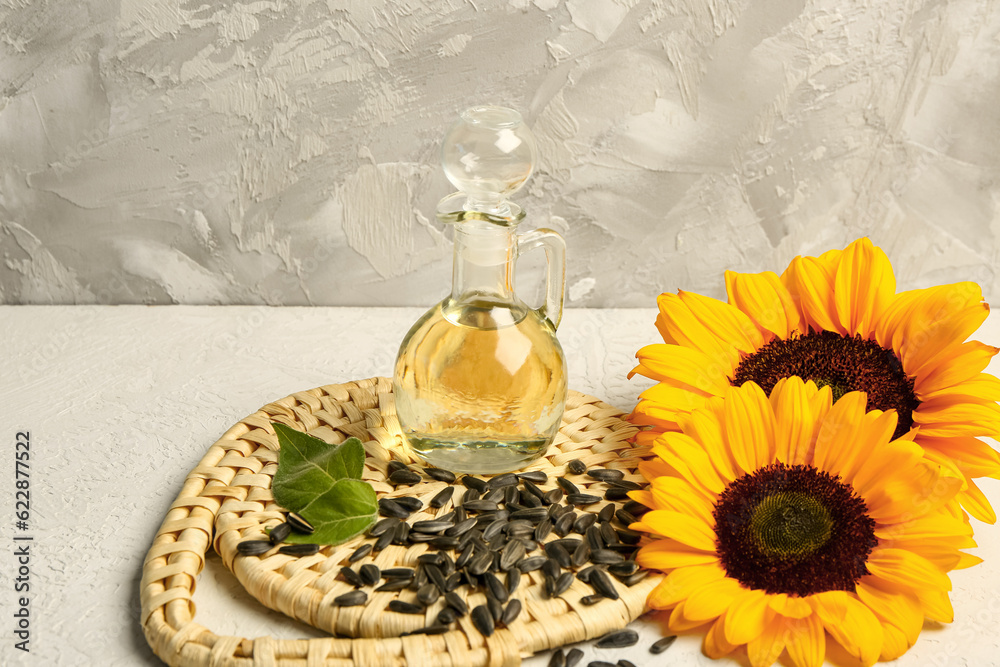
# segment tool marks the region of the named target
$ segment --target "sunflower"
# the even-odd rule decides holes
[[[898,421],[895,411],[866,410],[867,396],[853,391],[833,402],[834,389],[794,377],[777,381],[769,397],[754,381],[725,391],[727,397],[709,397],[703,407],[679,417],[679,431],[661,433],[652,444],[656,457],[639,465],[651,486],[629,495],[651,509],[630,527],[652,534],[637,556],[638,564],[669,573],[647,599],[652,608],[670,610],[668,623],[673,632],[703,628],[705,654],[717,659],[745,645],[752,666],[772,665],[785,651],[795,667],[811,667],[823,664],[828,639],[837,642],[864,665],[901,656],[916,640],[926,617],[943,623],[952,621],[949,571],[974,565],[982,560],[959,550],[973,545],[971,524],[955,500],[964,482],[950,467],[936,464],[906,435],[893,440]]]
[[[754,381],[769,394],[780,379],[796,375],[831,389],[834,400],[854,390],[867,393],[869,410],[894,410],[898,416],[897,437],[909,432],[932,460],[955,469],[966,481],[958,501],[975,518],[994,524],[997,516],[973,478],[1000,477],[1000,455],[978,437],[1000,434],[1000,380],[983,371],[999,349],[967,338],[982,324],[990,311],[977,284],[966,282],[896,293],[892,266],[883,252],[864,237],[842,250],[831,250],[818,257],[796,257],[780,277],[772,272],[749,274],[726,272],[728,303],[687,292],[660,295],[656,325],[666,344],[647,345],[636,354],[640,364],[632,371],[659,382],[643,393],[632,415],[633,422],[653,427],[640,436],[647,444],[663,431],[676,430],[682,415],[705,404],[707,397],[724,395],[728,387]]]

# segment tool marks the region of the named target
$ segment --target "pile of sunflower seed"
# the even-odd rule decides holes
[[[568,477],[558,477],[556,489],[542,490],[549,477],[542,471],[500,474],[487,480],[467,475],[458,479],[449,471],[429,467],[421,470],[428,478],[449,484],[428,502],[429,508],[440,509],[452,500],[454,509],[431,519],[407,521],[412,514],[425,508],[417,496],[382,497],[378,504],[382,518],[367,531],[372,538],[353,552],[338,575],[356,588],[335,598],[333,604],[346,607],[366,604],[368,597],[365,587],[374,587],[374,592],[412,590],[414,601],[392,600],[386,610],[406,614],[423,614],[443,596],[445,605],[432,623],[409,634],[438,634],[449,631],[451,624],[468,613],[477,631],[489,637],[498,625],[510,625],[522,610],[521,600],[511,598],[525,573],[541,570],[544,593],[549,598],[564,596],[576,577],[594,590],[579,601],[586,605],[620,597],[611,576],[631,587],[648,575],[634,560],[641,534],[628,528],[648,508],[630,499],[619,509],[614,502],[627,500],[627,493],[642,486],[625,478],[622,470],[591,468],[576,458],[567,465],[569,472],[606,484],[602,495],[580,490]],[[425,542],[430,550],[418,557],[416,567],[397,567],[381,570],[371,562],[354,569],[351,565],[393,544],[407,546]],[[271,529],[268,540],[245,540],[236,547],[241,555],[258,555],[268,552],[294,531],[308,534],[312,528],[300,516],[289,514],[287,522]],[[387,480],[399,489],[425,481],[420,473],[399,461],[389,462]],[[470,610],[465,600],[455,591],[460,585],[484,591],[487,602]],[[319,546],[298,544],[279,547],[279,552],[294,555],[315,554]],[[604,503],[599,512],[576,511]],[[459,480],[465,489],[452,484]]]
[[[598,639],[594,645],[598,649],[621,648],[635,645],[639,639],[637,631],[629,629],[624,629],[607,633]],[[553,651],[547,667],[575,667],[585,653],[578,648],[573,648],[566,652],[559,648]],[[660,654],[672,645],[677,637],[671,635],[660,639],[650,646],[649,651],[653,654]],[[634,663],[626,659],[620,659],[615,663],[599,660],[588,662],[587,667],[637,667]]]

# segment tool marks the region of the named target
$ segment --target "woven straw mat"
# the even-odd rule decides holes
[[[265,530],[282,522],[286,513],[274,502],[270,487],[277,466],[278,446],[271,422],[281,422],[334,444],[356,435],[364,444],[367,455],[363,476],[381,497],[417,495],[426,506],[409,517],[409,523],[451,511],[452,501],[435,511],[426,504],[446,484],[426,477],[414,486],[393,487],[385,478],[389,460],[419,463],[403,443],[396,416],[390,379],[376,378],[299,392],[267,405],[228,430],[189,475],[159,530],[145,560],[141,585],[142,622],[147,640],[157,655],[171,666],[198,667],[467,667],[519,665],[523,656],[598,636],[624,626],[646,610],[645,598],[662,577],[654,573],[629,588],[611,576],[621,598],[586,606],[579,600],[595,591],[577,578],[563,595],[549,599],[544,593],[542,571],[527,572],[510,599],[520,598],[524,609],[508,628],[500,625],[488,639],[476,630],[467,613],[441,635],[399,635],[431,624],[444,606],[443,597],[418,615],[386,611],[386,605],[395,598],[413,601],[413,591],[375,592],[367,586],[368,600],[364,606],[338,607],[332,599],[355,588],[338,575],[342,566],[414,567],[428,544],[391,545],[351,564],[346,560],[362,543],[375,540],[363,534],[339,546],[327,546],[311,557],[280,555],[275,548],[262,556],[237,556],[236,545],[244,539],[265,539]],[[528,468],[549,474],[542,490],[556,489],[555,478],[564,475],[580,488],[602,496],[607,484],[569,473],[565,463],[578,457],[589,466],[621,469],[629,480],[644,483],[636,468],[646,451],[629,442],[638,430],[616,409],[592,397],[570,391],[560,431],[545,455]],[[330,638],[293,640],[220,636],[196,621],[192,595],[210,543],[247,590],[264,605],[331,633]],[[484,593],[461,585],[456,591],[472,608],[485,602]],[[598,511],[608,503],[602,502],[576,511]]]

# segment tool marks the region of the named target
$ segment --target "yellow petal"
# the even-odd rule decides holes
[[[814,330],[827,330],[846,333],[840,326],[836,314],[836,306],[834,300],[834,281],[836,266],[839,256],[827,253],[822,257],[798,257],[792,260],[781,279],[792,297],[798,304],[803,324]]]
[[[716,331],[710,324],[702,322],[680,294],[662,294],[657,300],[661,312],[657,320],[657,326],[664,338],[677,344],[697,350],[711,358],[726,358],[732,367],[739,363],[739,352],[734,340],[725,337],[726,331]],[[736,310],[733,306],[716,301],[717,306]]]
[[[856,593],[861,601],[865,604],[880,618],[902,630],[907,638],[909,646],[914,643],[923,626],[924,615],[917,596],[911,593],[898,591],[888,591],[876,585],[875,577],[866,576],[856,585]]]
[[[714,359],[703,353],[693,349],[676,345],[654,344],[642,348],[635,354],[641,363],[630,372],[629,377],[637,373],[660,382],[665,382],[673,386],[698,390],[713,395],[722,395],[729,388],[728,376],[734,369],[725,359]]]
[[[958,498],[963,508],[967,510],[973,517],[985,523],[992,524],[996,523],[997,518],[995,512],[990,504],[988,499],[978,486],[970,479],[965,479],[967,488],[959,492]]]
[[[919,589],[946,591],[951,590],[951,582],[947,575],[923,557],[906,550],[891,548],[876,548],[869,556],[866,565],[871,574],[881,579],[907,586],[915,591]]]
[[[799,314],[789,293],[776,274],[770,271],[756,274],[747,274],[725,271],[725,277],[729,302],[748,315],[762,331],[771,333],[781,339],[786,339],[794,332],[800,330],[801,326]]]
[[[708,584],[693,591],[686,601],[685,606],[685,616],[694,621],[708,621],[716,618],[723,614],[740,594],[742,590],[740,584],[733,579],[727,577]]]
[[[693,548],[671,539],[665,538],[656,540],[640,548],[636,556],[636,561],[643,567],[656,570],[667,571],[687,566],[718,563],[718,557],[715,553]]]
[[[952,475],[949,470],[923,459],[910,468],[907,474],[896,474],[885,478],[881,484],[875,485],[868,489],[864,497],[869,508],[868,515],[880,523],[893,523],[912,519],[920,513],[931,512],[943,505],[953,501],[965,482],[962,478]]]
[[[833,405],[820,425],[816,440],[813,459],[815,467],[833,474],[840,474],[842,470],[849,469],[853,466],[856,453],[856,445],[862,425],[862,421],[866,411],[867,397],[863,392],[851,392],[846,394]]]
[[[812,463],[813,450],[819,426],[819,420],[825,415],[826,409],[818,414],[814,411],[814,396],[819,391],[813,383],[805,383],[797,375],[779,381],[772,390],[770,400],[775,416],[774,438],[775,442],[775,458],[779,461],[792,465]],[[828,396],[825,402],[827,410],[832,402]],[[828,387],[825,391],[832,396]]]
[[[811,605],[807,599],[782,593],[768,596],[768,602],[771,609],[785,617],[799,619],[806,617],[812,614],[813,610]]]
[[[762,346],[763,342],[761,334],[747,315],[737,308],[725,303],[695,293],[679,290],[678,296],[700,322],[720,339],[728,342],[741,352],[747,354],[754,352]]]
[[[913,644],[902,630],[890,624],[882,624],[883,636],[883,644],[880,656],[880,660],[885,661],[892,661],[902,656]]]
[[[791,634],[786,646],[789,656],[796,667],[821,667],[824,661],[826,648],[824,627],[820,619],[814,615],[810,615],[788,623]]]
[[[834,297],[836,316],[842,328],[842,333],[867,337],[872,331],[874,322],[879,321],[886,307],[895,294],[895,280],[891,264],[883,251],[873,245],[868,238],[860,238],[844,249],[834,279]]]
[[[831,598],[826,596],[811,596],[817,601],[817,611],[823,618],[825,628],[832,638],[867,667],[871,667],[880,656],[883,640],[883,634],[877,616],[862,603],[845,592],[836,602],[833,608],[843,607],[843,619],[839,622],[830,622],[831,612]]]
[[[763,632],[757,637],[748,642],[747,647],[748,656],[753,667],[768,667],[777,661],[785,647],[785,638],[788,634],[783,617],[775,616],[766,624]]]
[[[737,464],[744,472],[751,472],[774,461],[774,414],[767,397],[759,386],[753,382],[748,382],[739,388],[732,388],[726,396],[723,427],[725,438]]]
[[[672,610],[668,622],[670,629],[678,633],[687,631],[700,626],[705,625],[704,621],[690,619],[685,615],[687,601],[685,600],[677,604]]]
[[[769,613],[769,607],[766,593],[760,589],[745,590],[742,595],[738,596],[727,611],[723,620],[725,637],[728,642],[735,645],[745,644],[762,634],[768,619],[773,617],[773,612]]]
[[[680,473],[693,487],[706,489],[713,494],[721,493],[726,488],[726,483],[720,477],[707,453],[693,438],[682,433],[664,433],[656,442],[653,449],[654,453]]]
[[[713,516],[714,504],[707,496],[685,480],[678,477],[658,477],[651,482],[652,490],[650,494],[653,504],[647,506],[662,509],[668,509],[697,517],[710,526],[715,526],[715,521]]]
[[[955,353],[939,359],[936,367],[926,370],[916,377],[914,389],[917,398],[921,400],[932,397],[936,391],[954,386],[977,377],[987,366],[992,358],[998,353],[998,348],[975,341],[969,341],[957,347]]]
[[[943,623],[951,623],[954,619],[954,613],[953,608],[947,593],[943,591],[931,590],[917,590],[916,594],[921,604],[924,615],[932,620]]]
[[[737,467],[732,451],[726,445],[725,438],[718,414],[713,409],[709,409],[706,401],[706,409],[699,410],[691,413],[682,422],[683,431],[699,442],[711,458],[716,468],[725,480],[735,480]]]
[[[643,528],[678,541],[689,546],[706,551],[714,551],[716,547],[714,530],[708,524],[692,516],[669,510],[653,510],[648,512],[641,518],[640,523],[650,528]]]
[[[710,630],[706,633],[703,645],[703,649],[706,655],[711,658],[717,660],[729,654],[737,648],[737,645],[730,643],[727,639],[723,630],[724,624],[724,619],[720,618],[711,626]]]
[[[921,443],[926,450],[936,452],[953,461],[961,472],[970,477],[995,477],[1000,476],[1000,454],[986,443],[975,437],[928,438],[921,435]]]

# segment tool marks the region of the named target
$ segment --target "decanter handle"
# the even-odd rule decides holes
[[[561,320],[564,298],[565,276],[565,252],[566,246],[563,237],[556,231],[546,228],[540,228],[518,236],[517,251],[519,255],[542,246],[545,252],[547,269],[545,303],[536,311],[541,315],[546,318],[557,328]]]

